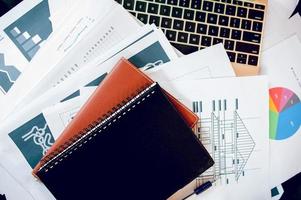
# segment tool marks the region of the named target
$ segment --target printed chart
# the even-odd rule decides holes
[[[301,123],[301,103],[299,98],[294,92],[289,89],[281,87],[276,87],[269,90],[269,104],[270,126],[270,132],[269,130],[270,139],[277,140],[283,140],[288,138],[295,134],[299,128]]]

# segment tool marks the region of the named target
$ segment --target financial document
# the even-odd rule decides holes
[[[270,105],[269,109],[270,117],[270,129],[269,133],[270,137],[270,146],[271,152],[270,160],[271,164],[270,173],[271,188],[279,185],[288,179],[292,177],[301,171],[300,152],[295,150],[301,147],[301,131],[300,127],[301,123],[301,104],[300,100],[301,96],[301,60],[300,56],[301,48],[301,43],[297,36],[293,36],[263,53],[262,73],[269,76],[270,89],[269,91]]]
[[[57,0],[50,1],[46,0],[43,1],[39,0],[25,0],[18,5],[8,13],[0,18],[0,94],[0,99],[4,99],[7,94],[18,80],[23,72],[26,71],[28,65],[46,42],[51,36],[59,32],[59,28],[68,12],[63,10],[69,10],[73,7],[69,0],[64,2]],[[75,5],[78,1],[74,1]]]
[[[62,3],[71,7],[61,9],[69,11],[59,12],[54,12],[61,16],[51,18],[51,8],[58,8],[58,2],[63,2],[55,0],[53,1],[43,0],[45,1],[34,1],[35,3],[32,7],[25,10],[22,16],[16,17],[11,14],[6,17],[9,19],[1,20],[0,26],[4,30],[0,34],[0,41],[1,49],[11,52],[7,55],[4,53],[0,54],[0,64],[4,65],[4,69],[10,71],[10,78],[7,77],[8,72],[0,73],[6,77],[0,80],[5,80],[5,86],[0,97],[0,119],[4,119],[11,114],[18,104],[22,105],[22,101],[35,84],[39,82],[53,65],[60,61],[94,26],[98,20],[104,17],[106,13],[110,11],[115,4],[108,0],[103,0],[107,3],[102,4],[96,3],[99,0],[89,0],[84,4],[77,0],[71,5]],[[52,26],[55,23],[50,20],[60,20],[64,20],[60,25]],[[6,58],[7,56],[11,58],[10,60]],[[9,83],[14,80],[13,84]],[[40,48],[42,44],[43,48]]]
[[[215,165],[209,169],[197,178],[196,186],[200,185],[208,181],[213,182],[213,186],[209,190],[190,199],[213,199],[226,200],[231,199],[236,200],[247,199],[251,200],[256,199],[269,199],[270,195],[268,175],[269,169],[269,152],[268,121],[269,117],[268,112],[269,101],[268,92],[268,84],[267,77],[263,76],[257,77],[244,77],[222,78],[213,79],[172,81],[164,87],[200,117],[196,132],[197,136],[215,161]]]

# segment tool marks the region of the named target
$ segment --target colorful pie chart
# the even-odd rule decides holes
[[[286,139],[290,137],[296,133],[300,127],[301,121],[301,103],[299,98],[294,92],[289,89],[281,87],[277,87],[269,89],[269,105],[270,125],[270,129],[269,133],[270,139],[277,140],[282,140]]]

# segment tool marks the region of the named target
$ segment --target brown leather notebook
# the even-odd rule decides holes
[[[86,132],[87,128],[96,121],[101,121],[132,97],[151,85],[151,84],[155,82],[125,59],[121,59],[112,70],[109,76],[106,77],[86,103],[67,127],[42,159],[34,169],[33,174],[35,175],[39,169],[44,163],[57,155],[65,147],[78,139],[82,133]],[[177,110],[189,127],[193,128],[198,121],[198,117],[191,111],[166,91],[163,91],[169,100]],[[84,117],[82,117],[82,113],[85,113]]]

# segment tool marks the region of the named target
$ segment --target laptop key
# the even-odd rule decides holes
[[[262,10],[266,9],[265,8],[265,6],[260,4],[255,4],[255,8]]]
[[[233,52],[227,51],[228,56],[231,62],[235,62],[236,58],[236,54]]]
[[[223,39],[217,38],[213,38],[213,45],[221,43],[223,43]]]
[[[252,8],[254,7],[254,4],[249,2],[244,2],[244,6]]]
[[[162,5],[160,7],[160,15],[169,16],[170,16],[171,8],[170,6]]]
[[[241,39],[242,32],[241,31],[236,29],[232,29],[231,36],[232,39],[239,40]]]
[[[221,27],[220,30],[220,35],[218,36],[225,38],[229,38],[230,34],[230,29],[228,28]]]
[[[189,41],[190,44],[199,45],[200,41],[200,35],[192,34],[190,34]]]
[[[198,51],[198,47],[195,46],[182,44],[171,42],[172,45],[179,50],[185,55],[192,53],[196,51]]]
[[[212,36],[218,36],[219,27],[218,26],[214,26],[210,25],[208,30],[208,34]]]
[[[149,21],[150,24],[152,24],[152,23],[156,25],[156,26],[160,26],[160,17],[158,16],[150,16]]]
[[[173,29],[179,30],[183,30],[184,22],[181,20],[174,20],[173,27]]]
[[[259,54],[259,50],[260,46],[256,44],[247,43],[238,41],[237,40],[236,45],[235,51],[244,52],[244,53]]]
[[[207,46],[205,47],[211,46],[211,42],[212,38],[207,36],[202,36],[201,41],[201,45],[203,46]]]
[[[136,1],[136,5],[135,10],[141,12],[146,12],[147,3],[145,2],[140,1]]]
[[[237,10],[237,16],[245,18],[247,15],[247,9],[242,7],[238,7]]]
[[[225,40],[224,42],[224,46],[226,50],[234,50],[234,41],[229,40]]]
[[[261,34],[247,31],[244,31],[243,34],[243,40],[246,41],[257,43],[260,43],[261,41]]]
[[[148,5],[148,13],[155,14],[157,14],[159,9],[159,8],[158,4],[150,3]]]
[[[149,23],[148,22],[148,15],[144,14],[138,13],[137,18],[142,22],[145,24]]]
[[[217,24],[217,15],[215,14],[208,13],[207,18],[207,23],[213,24]]]
[[[172,24],[172,19],[163,17],[161,21],[161,27],[166,28],[171,28]]]
[[[254,31],[261,32],[262,31],[263,23],[261,22],[253,21],[252,31],[253,30]]]
[[[225,5],[220,3],[215,3],[214,12],[217,13],[223,14],[225,9]]]
[[[185,26],[185,31],[190,32],[195,32],[196,24],[193,22],[186,21]]]
[[[249,9],[248,18],[251,19],[259,20],[263,20],[264,16],[264,12],[262,11],[251,9]]]
[[[229,17],[221,15],[220,14],[218,24],[224,26],[228,26],[229,21]]]
[[[188,33],[182,32],[178,32],[178,36],[177,40],[178,42],[187,43],[188,41]]]
[[[194,18],[194,13],[196,13],[192,10],[185,9],[184,12],[184,19],[193,20]]]
[[[168,40],[171,41],[175,41],[176,39],[177,32],[175,31],[170,30],[166,30],[165,34]]]
[[[201,12],[197,11],[196,14],[195,20],[201,22],[205,22],[206,18],[206,13],[205,12]]]
[[[129,10],[133,10],[134,9],[134,5],[135,1],[133,0],[124,0],[124,8]]]
[[[202,0],[192,0],[191,4],[191,8],[196,9],[201,9],[201,4]]]
[[[213,2],[209,1],[203,1],[203,8],[201,8],[205,11],[210,11],[210,13],[213,9]]]
[[[244,64],[246,64],[247,60],[247,55],[246,54],[242,54],[238,53],[237,56],[237,63]]]
[[[197,32],[201,34],[207,34],[207,25],[205,24],[198,24],[197,27]]]
[[[226,14],[229,15],[235,16],[236,12],[236,7],[231,5],[227,5],[226,8]]]
[[[179,0],[179,6],[183,7],[187,7],[188,8],[190,4],[190,0]]]
[[[240,26],[240,19],[238,18],[231,17],[230,22],[230,27],[237,28],[241,27]]]
[[[181,8],[173,7],[172,10],[172,17],[178,18],[182,18],[182,16],[183,10]]]
[[[242,29],[251,30],[251,26],[252,22],[251,21],[246,19],[242,19],[241,27]]]
[[[173,5],[177,5],[178,4],[178,0],[167,0],[167,4]]]
[[[165,2],[166,4],[166,0],[155,0],[155,2],[164,4]]]
[[[258,64],[258,58],[259,57],[255,56],[250,55],[248,59],[248,64],[251,65],[257,66]]]
[[[233,0],[233,4],[238,5],[243,5],[243,2],[238,0]]]

